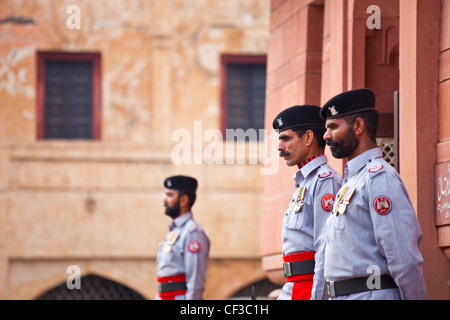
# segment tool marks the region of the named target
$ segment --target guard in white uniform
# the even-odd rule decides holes
[[[160,243],[160,250],[157,257],[157,262],[158,266],[157,273],[158,289],[159,293],[156,299],[169,300],[202,300],[205,286],[205,276],[210,246],[210,241],[203,229],[193,218],[191,208],[195,201],[196,197],[197,180],[193,178],[184,176],[175,176],[167,178],[163,183],[166,189],[165,194],[164,205],[166,208],[166,214],[173,219],[168,226],[170,230],[163,242]]]
[[[375,96],[371,90],[363,88],[339,94],[326,103],[321,110],[321,117],[326,120],[326,131],[324,138],[329,146],[334,157],[347,159],[344,169],[344,182],[336,197],[331,216],[327,222],[327,238],[324,274],[326,279],[329,299],[427,299],[427,293],[422,269],[423,259],[419,249],[422,235],[420,227],[406,189],[399,175],[393,167],[383,160],[381,150],[377,147],[375,138],[379,115],[375,109]]]
[[[324,263],[325,233],[325,223],[331,212],[334,200],[334,195],[340,187],[342,180],[339,174],[327,164],[327,158],[324,154],[325,141],[323,139],[324,123],[319,114],[320,110],[318,106],[305,105],[291,107],[279,113],[273,122],[273,128],[279,131],[279,147],[280,157],[285,158],[287,166],[298,166],[298,171],[294,174],[295,186],[289,206],[284,216],[282,227],[282,239],[283,269],[286,280],[278,300],[297,300],[326,299],[325,280],[323,274]]]

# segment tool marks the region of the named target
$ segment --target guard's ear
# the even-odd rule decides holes
[[[312,130],[309,130],[304,134],[305,144],[309,146],[312,142],[314,138],[314,134]]]
[[[189,198],[186,194],[182,194],[179,198],[180,207],[187,206],[189,206]]]
[[[354,123],[353,126],[353,130],[355,134],[356,135],[358,136],[362,134],[362,133],[365,129],[365,123],[363,119],[361,118],[357,118]]]

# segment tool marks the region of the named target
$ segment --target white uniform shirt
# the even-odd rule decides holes
[[[397,298],[408,299],[426,299],[427,295],[422,269],[423,259],[419,249],[422,233],[406,189],[400,177],[394,168],[382,159],[382,153],[379,147],[365,152],[347,163],[344,168],[344,183],[336,196],[336,208],[341,194],[345,187],[356,188],[343,214],[332,214],[327,222],[327,241],[325,253],[325,265],[324,274],[327,281],[331,281],[372,276],[376,273],[390,275],[400,289],[385,289],[339,297],[341,299],[393,299]]]
[[[192,219],[192,213],[188,212],[178,217],[169,223],[169,227],[170,231],[165,238],[160,244],[160,249],[157,258],[158,269],[157,276],[162,277],[174,276],[182,274],[186,274],[186,281],[187,291],[185,295],[177,295],[175,299],[198,300],[202,299],[205,283],[205,275],[210,246],[210,241],[203,229],[196,221]],[[171,246],[170,252],[167,248],[168,243],[173,236],[178,233],[176,240]]]
[[[327,163],[327,155],[321,155],[301,167],[294,175],[295,187],[291,201],[283,219],[282,232],[282,252],[283,256],[295,253],[302,252],[315,251],[315,272],[311,299],[322,299],[325,286],[325,281],[323,275],[323,263],[325,240],[325,223],[330,214],[332,208],[334,196],[340,187],[342,182],[341,176],[332,168]],[[300,187],[306,187],[304,203],[300,211],[296,213],[294,209],[295,204],[299,191]],[[286,282],[283,287],[279,300],[291,299],[293,282]]]

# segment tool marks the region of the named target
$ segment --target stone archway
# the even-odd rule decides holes
[[[134,290],[115,281],[93,274],[91,274],[81,277],[80,281],[81,285],[81,289],[69,289],[65,283],[60,284],[50,289],[36,298],[36,300],[145,300],[145,297]]]
[[[252,287],[254,287],[255,293],[257,300],[263,300],[270,299],[270,295],[273,291],[281,288],[280,286],[271,282],[268,278],[265,278],[260,280],[246,286],[238,290],[231,295],[229,299],[234,300],[234,299],[239,300],[247,300],[251,299],[251,293]]]

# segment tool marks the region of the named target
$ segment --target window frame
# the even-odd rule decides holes
[[[56,52],[46,52],[38,51],[37,55],[37,131],[36,135],[38,140],[50,140],[45,138],[44,132],[45,128],[45,79],[46,71],[45,65],[46,61],[59,61],[82,62],[92,62],[92,139],[88,140],[101,140],[101,53],[78,53]],[[55,140],[73,140],[60,138]],[[77,141],[81,139],[73,139]]]
[[[234,54],[222,54],[220,60],[220,70],[221,74],[220,85],[220,91],[221,95],[220,102],[220,112],[221,116],[220,123],[222,134],[226,138],[227,120],[227,94],[228,96],[227,87],[227,68],[228,64],[260,65],[267,65],[267,55],[256,55]],[[267,83],[267,76],[266,78],[266,85]]]

